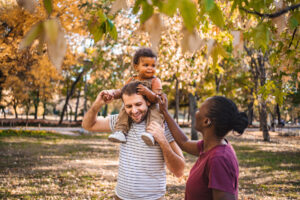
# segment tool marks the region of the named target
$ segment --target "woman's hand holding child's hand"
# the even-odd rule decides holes
[[[168,108],[168,101],[166,96],[167,95],[163,93],[164,94],[162,94],[158,97],[160,97],[159,100],[158,98],[159,108],[162,113],[167,112]]]

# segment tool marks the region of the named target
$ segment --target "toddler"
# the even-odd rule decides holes
[[[164,118],[160,112],[157,104],[158,100],[158,95],[160,95],[162,90],[162,85],[160,79],[154,76],[156,68],[156,61],[157,57],[155,53],[149,48],[142,48],[135,52],[133,59],[133,64],[136,71],[138,75],[136,76],[130,77],[126,84],[135,81],[142,82],[138,87],[138,94],[144,95],[151,104],[149,107],[146,122],[146,131],[151,121],[155,121],[163,126]],[[126,143],[126,136],[129,130],[129,118],[123,106],[118,116],[118,120],[117,121],[114,129],[114,133],[109,136],[108,139],[113,142]],[[152,135],[146,132],[144,132],[141,137],[147,145],[151,146],[155,144],[155,141]],[[121,98],[121,89],[117,89],[103,97],[106,98],[112,98],[116,99]]]

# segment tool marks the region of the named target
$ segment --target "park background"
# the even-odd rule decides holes
[[[163,81],[163,91],[168,95],[170,112],[192,140],[202,138],[193,128],[196,110],[205,99],[214,95],[223,95],[233,100],[241,111],[248,113],[249,127],[243,136],[238,137],[232,132],[228,137],[236,150],[240,165],[240,199],[299,199],[300,193],[300,124],[300,100],[299,25],[300,21],[299,2],[295,0],[268,0],[264,1],[250,0],[100,0],[0,0],[0,127],[0,198],[7,199],[111,199],[116,182],[118,162],[118,145],[109,143],[106,134],[91,134],[80,128],[82,117],[101,90],[106,89],[121,88],[125,80],[135,74],[132,64],[132,56],[137,49],[144,46],[152,48],[158,55],[157,75]],[[177,179],[168,173],[166,199],[183,199],[185,183],[190,169],[197,158],[185,154],[187,164],[184,177]],[[99,112],[101,116],[117,113],[121,106],[121,100],[102,108]]]

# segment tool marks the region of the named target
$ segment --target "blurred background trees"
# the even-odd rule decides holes
[[[131,63],[131,59],[136,49],[142,46],[149,46],[159,54],[157,75],[163,80],[163,88],[169,99],[170,107],[174,114],[174,118],[181,123],[194,123],[194,115],[201,102],[212,95],[224,95],[234,100],[242,110],[247,112],[250,125],[258,125],[253,122],[258,122],[266,141],[270,140],[268,131],[271,126],[284,120],[299,124],[299,82],[300,76],[299,53],[299,42],[300,4],[294,0],[263,1],[247,0],[233,0],[229,1],[217,0],[117,0],[113,1],[105,0],[68,1],[54,0],[20,0],[14,1],[0,0],[0,107],[4,118],[9,110],[18,118],[20,114],[44,119],[51,115],[58,116],[61,124],[63,120],[80,120],[99,92],[104,89],[120,88],[126,79],[134,73]],[[121,102],[118,102],[98,112],[104,115],[117,112]],[[192,128],[192,139],[198,138],[196,132]]]

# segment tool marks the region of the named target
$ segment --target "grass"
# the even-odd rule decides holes
[[[112,199],[117,178],[118,158],[118,145],[107,142],[107,134],[102,134],[75,136],[68,136],[42,131],[25,131],[5,130],[0,132],[0,199]],[[268,143],[261,142],[261,135],[256,133],[247,133],[241,137],[228,136],[228,139],[235,148],[240,166],[240,178],[239,195],[240,199],[300,199],[300,137],[282,137],[277,134],[271,135],[272,142]],[[179,200],[184,198],[185,183],[190,170],[197,158],[189,155],[185,154],[187,165],[184,176],[178,179],[167,172],[167,188],[166,199]]]

